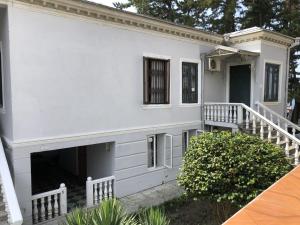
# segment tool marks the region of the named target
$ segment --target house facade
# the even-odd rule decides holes
[[[1,80],[1,96],[0,123],[3,146],[24,224],[39,223],[65,213],[76,206],[93,206],[106,197],[123,197],[176,179],[189,138],[203,131],[210,126],[218,126],[227,120],[205,122],[207,115],[218,108],[204,108],[204,102],[231,103],[243,103],[252,109],[259,102],[281,115],[285,115],[287,96],[287,69],[289,50],[296,39],[256,27],[224,35],[209,33],[144,16],[118,10],[85,1],[65,0],[0,0]]]

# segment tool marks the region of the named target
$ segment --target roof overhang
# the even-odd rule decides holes
[[[260,55],[260,53],[256,52],[249,51],[235,48],[224,46],[216,46],[214,50],[207,54],[207,57],[210,58],[226,58],[232,56],[247,56],[256,57]]]

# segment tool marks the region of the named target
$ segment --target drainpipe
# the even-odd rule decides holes
[[[287,52],[286,70],[286,74],[285,87],[285,93],[286,93],[284,101],[284,117],[286,117],[287,116],[286,111],[286,107],[288,92],[288,87],[289,71],[290,55],[290,53],[291,49],[299,45],[300,45],[300,37],[297,37],[293,40],[295,40],[294,43],[293,43],[288,47]]]
[[[205,66],[206,54],[204,53],[200,55],[201,63],[201,88],[200,105],[200,120],[202,121],[201,126],[201,128],[204,132],[204,80]]]

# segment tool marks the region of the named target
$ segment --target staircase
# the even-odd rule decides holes
[[[295,165],[299,165],[299,150],[300,140],[295,135],[298,130],[300,133],[300,127],[287,120],[280,115],[261,104],[257,102],[257,111],[241,103],[204,103],[204,119],[206,125],[224,127],[230,128],[234,130],[239,130],[246,133],[260,136],[261,139],[271,142],[281,147],[284,151],[287,157],[290,158]],[[290,129],[291,133],[288,133]]]
[[[5,209],[5,205],[3,195],[3,193],[1,179],[0,180],[0,224],[3,225],[8,225],[7,220],[8,222],[8,217]]]

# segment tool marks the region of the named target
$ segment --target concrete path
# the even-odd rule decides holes
[[[177,198],[183,194],[183,189],[178,186],[176,181],[173,181],[144,191],[125,197],[120,199],[120,200],[123,204],[127,212],[130,213],[137,211],[142,208],[146,208],[159,205],[167,201]]]

